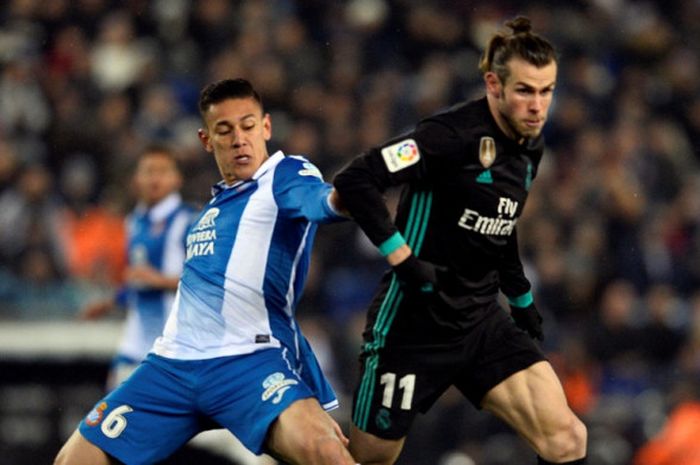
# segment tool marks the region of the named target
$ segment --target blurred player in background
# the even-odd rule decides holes
[[[126,308],[126,323],[118,351],[113,361],[107,383],[108,390],[112,390],[127,377],[147,355],[157,337],[161,334],[174,298],[185,257],[185,235],[194,215],[193,209],[184,203],[179,193],[182,183],[182,177],[176,158],[167,146],[153,145],[146,148],[138,159],[134,175],[134,184],[139,202],[127,220],[128,242],[128,265],[125,273],[124,286],[113,299],[91,303],[81,311],[80,317],[84,319],[94,319],[102,317],[116,306]]]
[[[568,406],[559,379],[533,339],[542,339],[541,317],[534,304],[530,286],[519,257],[516,228],[543,153],[542,133],[556,82],[557,60],[552,44],[532,32],[529,19],[521,17],[506,23],[511,31],[498,33],[491,39],[480,66],[485,81],[486,97],[462,104],[421,121],[414,130],[360,156],[336,176],[335,186],[346,208],[394,269],[384,277],[380,291],[369,309],[361,357],[362,374],[354,396],[350,449],[354,457],[364,465],[394,464],[417,412],[426,412],[444,391],[453,384],[476,406],[491,412],[511,425],[537,452],[540,464],[583,464],[586,456],[586,428]],[[389,186],[405,185],[394,223],[381,195]],[[511,316],[502,310],[497,300],[500,289],[510,300]]]
[[[223,180],[213,187],[213,197],[195,220],[187,235],[185,264],[172,309],[162,336],[156,340],[153,350],[127,381],[96,404],[58,454],[56,464],[109,464],[116,459],[129,464],[154,463],[167,457],[199,431],[220,427],[228,428],[247,448],[258,454],[265,451],[286,462],[299,465],[355,465],[346,448],[347,441],[336,422],[324,411],[337,407],[336,395],[322,373],[309,344],[296,323],[294,311],[304,285],[317,223],[341,220],[336,193],[313,164],[298,156],[286,156],[280,151],[269,156],[267,145],[272,131],[270,114],[264,113],[261,98],[248,81],[238,79],[215,82],[201,91],[199,107],[205,125],[198,133],[205,150],[213,154]]]

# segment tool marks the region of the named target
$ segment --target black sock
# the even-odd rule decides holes
[[[558,463],[550,462],[538,456],[538,465],[582,465],[585,463],[586,459],[585,457],[575,460],[567,462],[560,462]]]

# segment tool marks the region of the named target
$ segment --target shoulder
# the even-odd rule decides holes
[[[321,172],[313,163],[303,156],[297,155],[286,155],[277,165],[275,171],[275,178],[278,179],[289,180],[310,177],[324,180]]]
[[[424,122],[438,122],[459,129],[465,127],[470,127],[482,125],[486,122],[488,114],[488,106],[485,97],[477,100],[465,101],[458,103],[442,111],[436,113],[422,120]]]
[[[490,116],[488,112],[488,106],[485,98],[476,100],[461,102],[445,110],[430,116],[420,121],[417,127],[417,133],[425,134],[429,133],[439,140],[443,140],[448,137],[459,141],[463,144],[469,144],[483,135],[489,133],[489,126]]]

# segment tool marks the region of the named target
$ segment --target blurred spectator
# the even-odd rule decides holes
[[[661,431],[641,447],[636,454],[634,460],[634,465],[700,465],[700,424],[700,395],[697,378],[679,383],[674,389],[673,393],[675,403]]]
[[[648,368],[642,363],[639,349],[641,344],[640,333],[636,324],[639,318],[638,309],[638,295],[634,287],[630,282],[617,280],[607,285],[603,291],[600,301],[599,312],[589,329],[587,337],[587,344],[588,350],[601,367],[601,384],[599,388],[603,394],[620,394],[631,395],[640,392],[647,387]]]
[[[160,142],[164,142],[175,139],[174,131],[178,128],[176,124],[180,111],[176,97],[170,88],[164,85],[156,85],[147,87],[141,97],[141,106],[134,116],[134,126],[141,139]]]
[[[0,131],[17,146],[19,155],[23,161],[34,162],[43,161],[47,154],[44,142],[42,138],[50,122],[51,112],[45,95],[42,91],[37,78],[38,68],[36,57],[31,56],[18,56],[3,65],[0,74]]]
[[[590,357],[583,340],[577,337],[572,337],[564,340],[561,345],[561,350],[553,360],[553,365],[561,381],[569,404],[574,412],[582,416],[590,414],[596,406],[599,395],[598,391],[599,375],[596,365]]]
[[[205,61],[209,61],[220,48],[222,44],[231,44],[238,32],[238,28],[244,23],[234,20],[236,12],[232,3],[226,0],[194,0],[189,24],[190,26],[189,35],[196,41],[198,50],[202,53]]]
[[[68,24],[56,29],[52,45],[48,49],[44,59],[48,79],[44,81],[46,92],[51,100],[57,101],[69,86],[82,85],[81,93],[85,94],[91,91],[94,84],[91,80],[90,43],[85,31],[73,24]]]
[[[684,326],[687,320],[676,292],[667,284],[655,284],[648,291],[645,297],[646,320],[640,329],[640,343],[637,348],[646,359],[654,376],[658,378],[660,382],[668,378],[669,372],[668,360],[675,360],[685,340]]]
[[[45,247],[33,246],[24,250],[18,258],[18,280],[14,283],[16,287],[7,297],[6,304],[13,308],[14,315],[17,319],[41,321],[63,319],[67,318],[71,314],[81,305],[87,290],[83,289],[76,283],[64,278],[59,271],[55,258]]]
[[[96,199],[96,170],[88,158],[77,158],[65,165],[60,180],[61,189],[65,197],[66,207],[63,212],[61,237],[66,256],[68,273],[73,277],[110,287],[120,285],[126,262],[125,249],[126,241],[123,214],[107,201],[109,197],[103,196],[99,203]]]
[[[687,376],[700,376],[700,292],[696,292],[689,298],[689,304],[687,329],[687,333],[684,345],[679,356],[679,368],[682,373]]]
[[[19,168],[16,183],[3,190],[0,194],[0,250],[0,264],[10,267],[30,249],[40,249],[47,255],[53,270],[52,279],[58,279],[65,276],[65,259],[60,238],[63,218],[60,213],[61,206],[55,193],[51,175],[42,164],[32,163]],[[3,153],[5,157],[13,157],[9,150]]]
[[[0,109],[0,117],[4,130],[10,135],[20,136],[24,135],[37,136],[41,135],[48,125],[50,120],[50,110],[47,103],[46,98],[37,82],[37,73],[33,68],[36,64],[36,60],[28,57],[20,57],[5,64],[0,81],[0,101],[4,102]]]
[[[153,51],[145,41],[135,38],[133,19],[124,11],[116,11],[108,15],[100,24],[100,30],[96,43],[92,46],[91,58],[93,77],[98,87],[105,92],[126,90],[142,79],[147,68],[153,58]]]

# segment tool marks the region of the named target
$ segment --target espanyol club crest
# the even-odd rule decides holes
[[[495,142],[493,138],[488,136],[485,136],[480,139],[479,155],[479,159],[483,167],[487,169],[492,165],[495,160],[496,156],[496,151]]]
[[[85,423],[89,426],[95,426],[101,422],[104,416],[104,412],[108,407],[107,402],[102,402],[95,406],[88,414],[85,419]]]
[[[209,208],[202,216],[195,227],[191,231],[201,231],[206,229],[215,228],[215,220],[218,216],[221,211],[217,208]]]
[[[265,389],[261,397],[263,401],[271,400],[273,404],[277,404],[281,401],[284,394],[290,387],[298,384],[298,381],[293,379],[287,379],[284,374],[280,372],[277,372],[270,375],[263,381],[262,386]]]

